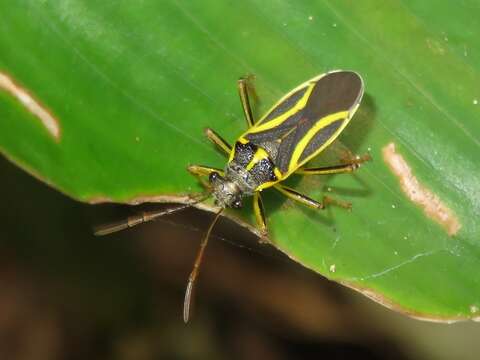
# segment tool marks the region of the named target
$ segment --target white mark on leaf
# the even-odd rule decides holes
[[[60,128],[58,120],[38,101],[25,89],[15,83],[11,77],[4,73],[0,72],[0,89],[5,91],[14,97],[32,114],[38,119],[39,119],[48,132],[58,141],[60,137]]]
[[[383,148],[383,159],[393,173],[398,179],[402,190],[409,200],[422,208],[426,216],[442,226],[450,236],[455,235],[461,226],[453,211],[442,202],[438,196],[421,184],[413,174],[411,168],[402,155],[396,152],[395,144],[391,143]]]
[[[340,239],[340,236],[337,236],[334,241],[331,247],[331,250],[335,249],[335,248],[337,245]]]

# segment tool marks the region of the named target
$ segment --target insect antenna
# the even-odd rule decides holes
[[[117,222],[98,226],[94,228],[94,235],[99,236],[103,236],[130,228],[143,223],[151,221],[163,216],[185,209],[203,201],[209,197],[211,193],[207,193],[200,198],[192,202],[186,204],[182,204],[171,208],[159,210],[151,211],[146,211],[136,215],[128,217],[127,219]]]
[[[212,222],[209,227],[207,232],[200,245],[195,261],[194,265],[189,277],[185,294],[183,312],[183,319],[186,324],[189,320],[190,314],[190,307],[194,285],[197,277],[199,273],[199,269],[204,255],[205,250],[213,228],[220,216],[224,208],[221,208],[216,214]]]

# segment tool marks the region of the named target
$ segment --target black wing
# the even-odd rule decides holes
[[[304,83],[286,95],[259,121],[242,136],[254,144],[263,148],[269,153],[275,165],[285,177],[290,174],[319,153],[332,142],[333,142],[346,125],[358,107],[363,93],[363,81],[357,73],[350,71],[333,71],[319,76]]]

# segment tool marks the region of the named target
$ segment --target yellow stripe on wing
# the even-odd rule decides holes
[[[311,83],[305,86],[308,87],[301,99],[299,99],[295,105],[287,111],[283,113],[277,117],[264,123],[262,119],[255,125],[247,130],[247,132],[242,136],[252,133],[256,133],[272,129],[283,123],[287,119],[291,116],[304,108],[316,83]],[[280,100],[267,114],[267,115],[271,113],[276,107],[282,103]],[[287,94],[291,96],[291,93]]]
[[[328,115],[318,120],[314,126],[308,130],[308,131],[304,136],[298,143],[292,155],[289,165],[288,174],[292,173],[300,166],[305,163],[316,155],[333,142],[340,132],[341,132],[348,122],[349,121],[344,121],[344,124],[338,128],[332,136],[314,152],[299,164],[299,160],[303,152],[310,142],[318,132],[327,126],[336,121],[343,119],[347,120],[349,115],[349,111],[341,111],[336,113]]]

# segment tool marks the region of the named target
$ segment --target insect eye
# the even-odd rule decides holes
[[[209,176],[209,181],[212,182],[216,181],[218,178],[219,174],[216,172],[212,172]]]

